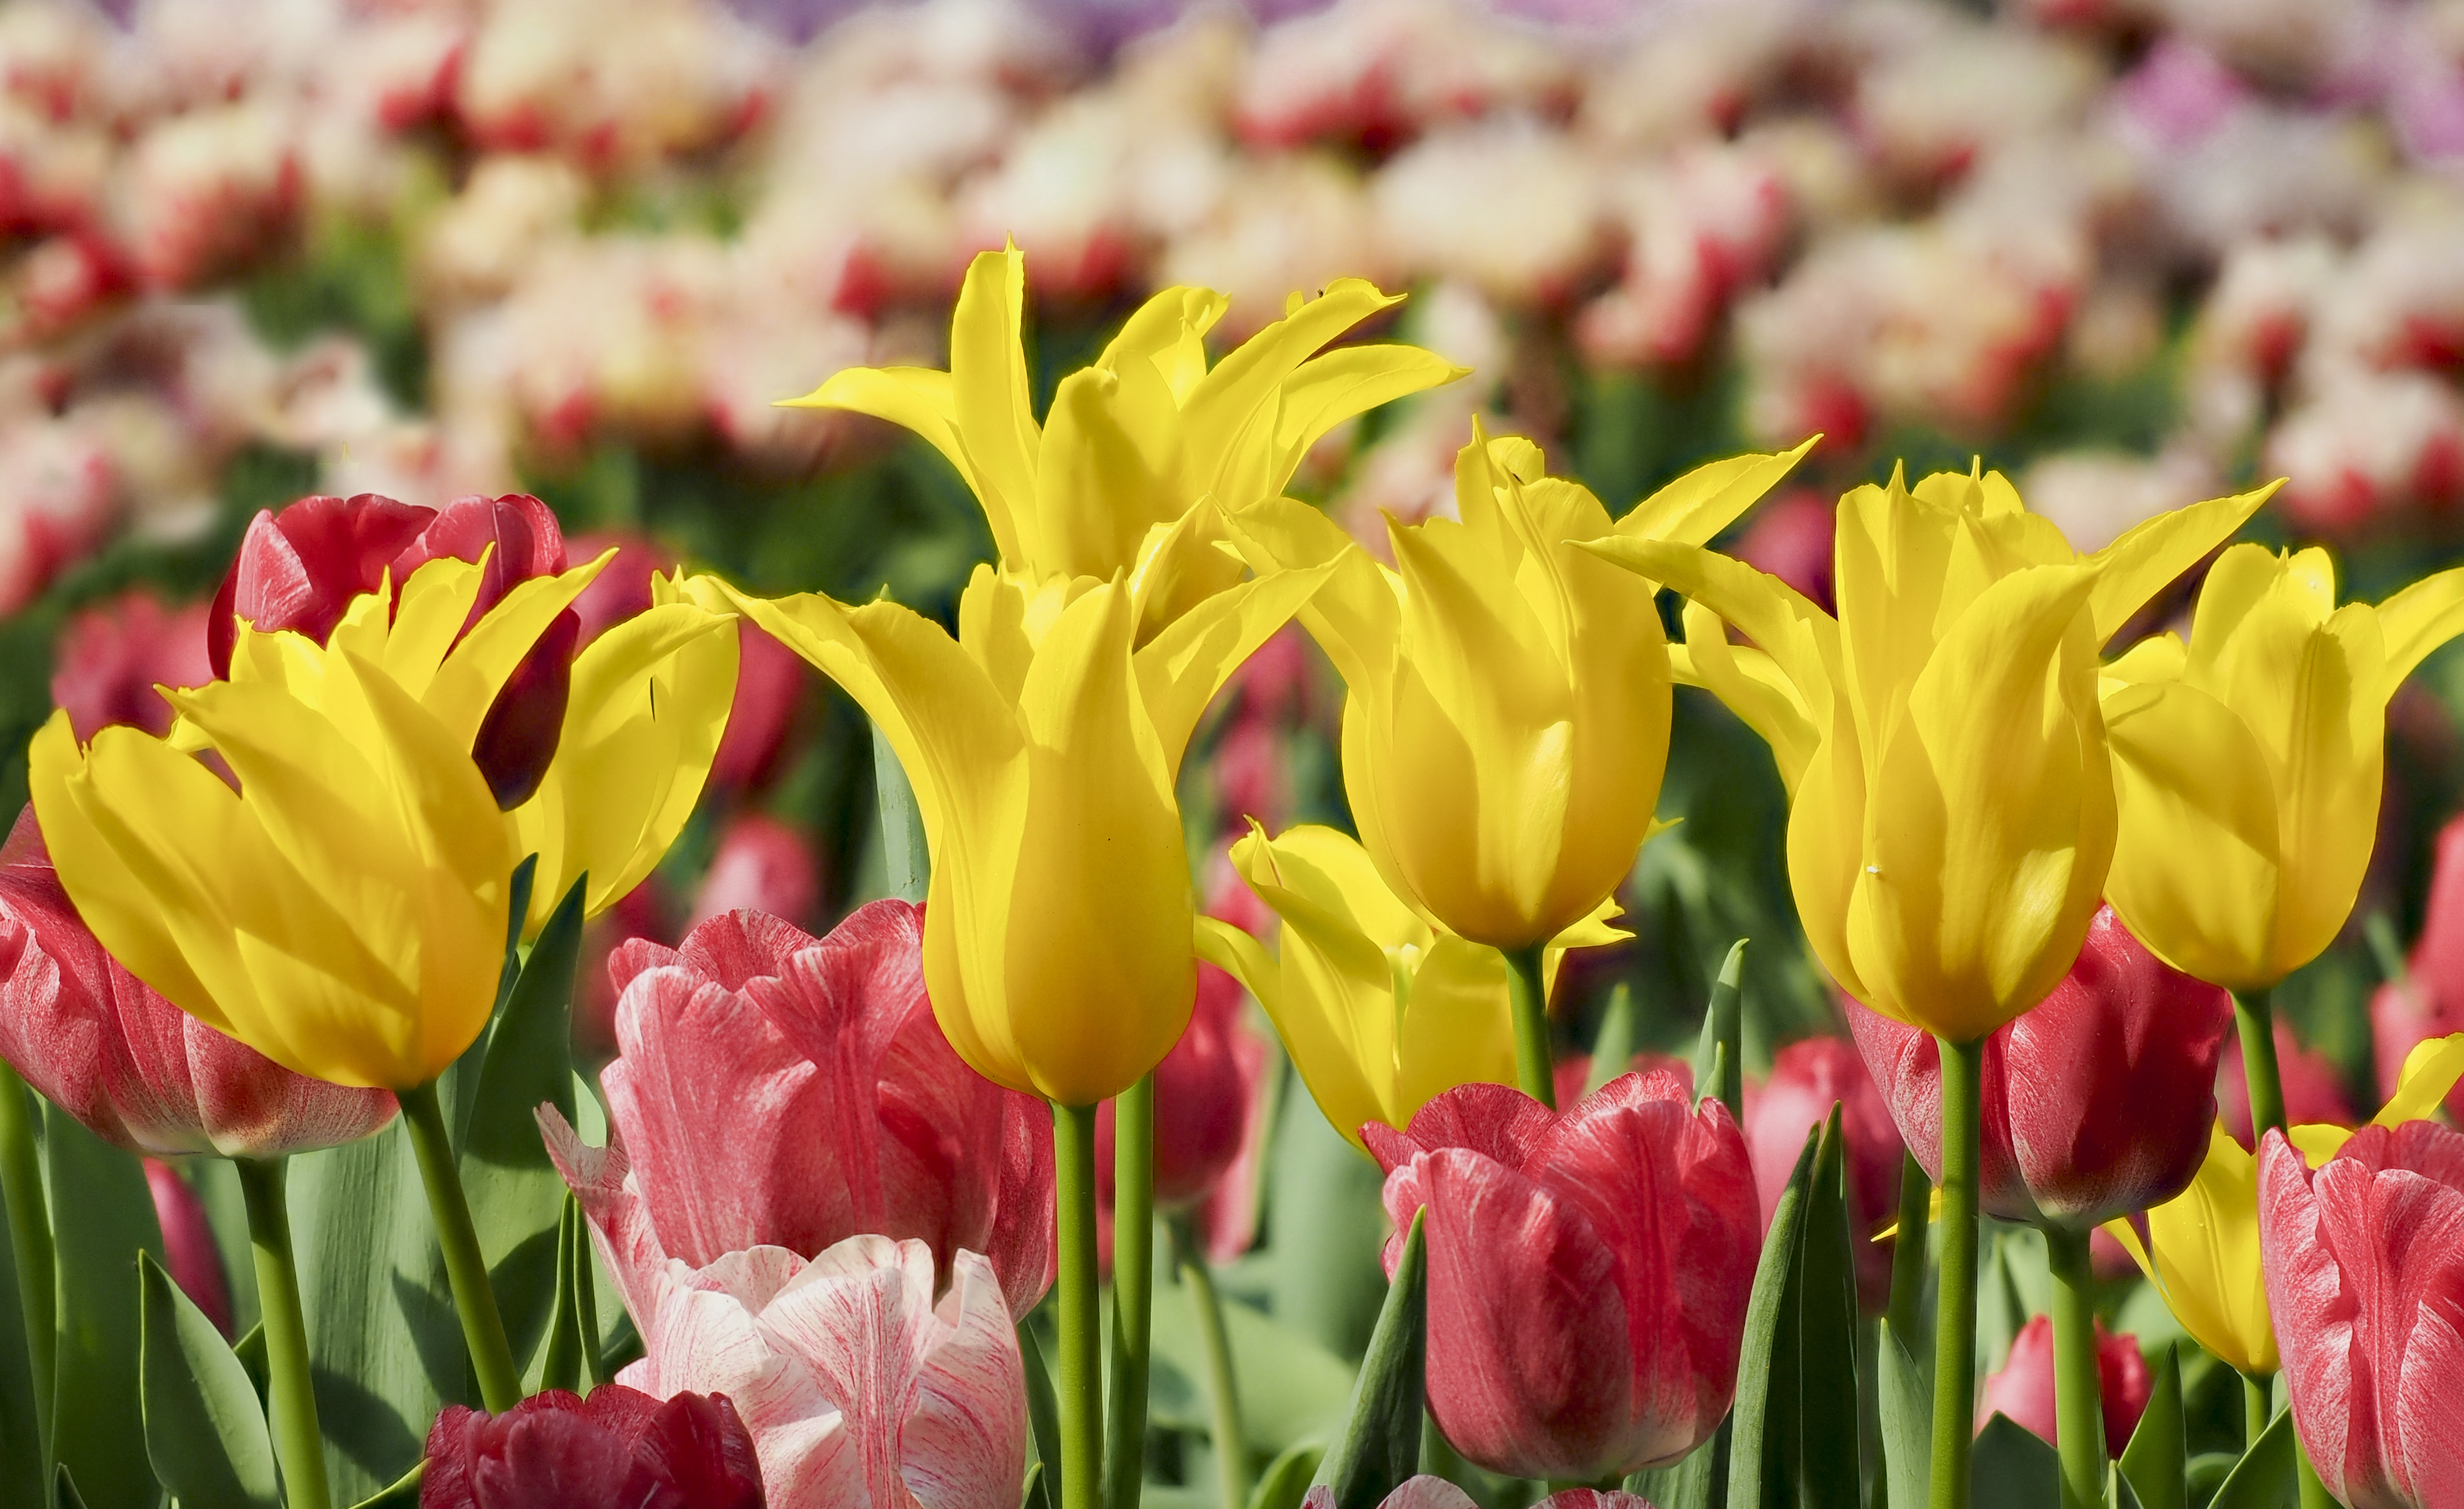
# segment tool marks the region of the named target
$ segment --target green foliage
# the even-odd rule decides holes
[[[48,1102],[44,1108],[43,1148],[56,1254],[58,1343],[53,1418],[53,1459],[73,1475],[79,1494],[90,1509],[152,1509],[163,1498],[140,1444],[145,1437],[142,1409],[140,1254],[162,1261],[163,1242],[145,1176],[137,1157],[106,1143]]]
[[[1844,1146],[1837,1105],[1824,1124],[1812,1132],[1773,1212],[1749,1300],[1739,1368],[1729,1475],[1728,1509],[1858,1509],[1860,1491],[1859,1416],[1856,1401],[1858,1319],[1852,1242],[1846,1211]]]
[[[1321,1462],[1313,1480],[1332,1489],[1336,1509],[1375,1509],[1418,1469],[1424,1409],[1427,1293],[1425,1211],[1416,1212],[1353,1392],[1348,1423]]]
[[[140,1258],[143,1302],[142,1341],[143,1406],[145,1454],[157,1478],[184,1509],[277,1509],[279,1502],[274,1450],[261,1402],[248,1374],[221,1335],[149,1254]]]
[[[2187,1433],[2177,1350],[2169,1345],[2163,1350],[2153,1371],[2154,1377],[2148,1403],[2120,1460],[2120,1469],[2142,1509],[2189,1509]]]
[[[1972,1502],[2000,1509],[2060,1509],[2059,1458],[2054,1446],[1997,1412],[1978,1434],[1971,1461]]]
[[[2293,1419],[2290,1409],[2280,1409],[2220,1484],[2208,1509],[2297,1509],[2299,1492],[2296,1473],[2297,1454]]]

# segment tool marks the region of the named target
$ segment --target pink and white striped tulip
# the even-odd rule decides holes
[[[1475,1501],[1463,1488],[1442,1477],[1423,1474],[1408,1479],[1388,1494],[1377,1509],[1476,1509]],[[1532,1509],[1653,1509],[1647,1499],[1618,1491],[1573,1488],[1559,1491],[1538,1501]],[[1303,1501],[1303,1509],[1336,1509],[1333,1488],[1322,1484],[1310,1487]]]

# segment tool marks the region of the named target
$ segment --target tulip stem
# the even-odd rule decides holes
[[[2271,988],[2261,988],[2233,993],[2253,1124],[2253,1147],[2269,1128],[2283,1130],[2287,1124],[2272,1017]]]
[[[2100,1393],[2100,1363],[2095,1316],[2095,1282],[2088,1232],[2048,1224],[2043,1230],[2052,1292],[2051,1307],[2056,1364],[2057,1444],[2060,1462],[2064,1509],[2099,1509],[2104,1502],[2106,1449]]]
[[[1543,943],[1521,948],[1502,950],[1507,968],[1519,1086],[1524,1093],[1555,1110],[1552,1056],[1547,1008]]]
[[[1937,1313],[1929,1509],[1966,1509],[1969,1502],[1974,1400],[1974,1357],[1979,1232],[1979,1140],[1983,1039],[1963,1044],[1937,1038],[1941,1066],[1942,1230]]]
[[[1891,1281],[1887,1314],[1892,1335],[1903,1344],[1913,1348],[1921,1320],[1932,1183],[1914,1154],[1903,1153],[1897,1229],[1893,1240]]]
[[[434,1080],[412,1090],[398,1092],[404,1121],[413,1143],[456,1307],[484,1406],[490,1413],[505,1413],[520,1402],[523,1392],[463,1188]]]
[[[269,1385],[269,1412],[281,1470],[287,1509],[329,1509],[331,1501],[287,1207],[287,1163],[279,1157],[266,1160],[240,1158],[231,1160],[244,1196],[258,1288]]]
[[[1107,1424],[1106,1509],[1138,1509],[1143,1476],[1153,1299],[1155,1077],[1152,1070],[1114,1099],[1113,1315]]]
[[[56,1349],[56,1329],[54,1255],[41,1162],[33,1132],[34,1105],[27,1086],[10,1064],[0,1060],[0,1201],[5,1201],[32,1377],[37,1439],[48,1451]]]
[[[1178,1269],[1195,1309],[1207,1368],[1207,1386],[1218,1486],[1224,1509],[1244,1509],[1248,1497],[1247,1452],[1230,1344],[1222,1306],[1199,1238],[1186,1213],[1170,1220]]]
[[[1058,1342],[1061,1460],[1058,1464],[1062,1509],[1102,1509],[1103,1416],[1094,1164],[1096,1108],[1053,1105],[1056,1177]]]
[[[2241,1377],[2244,1409],[2245,1432],[2244,1452],[2255,1445],[2273,1419],[2272,1387],[2270,1380],[2243,1373]]]

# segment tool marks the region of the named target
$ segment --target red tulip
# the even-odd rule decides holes
[[[1014,1313],[1023,1315],[1049,1287],[1054,1271],[1054,1179],[1047,1108],[980,1077],[947,1044],[927,999],[921,969],[922,910],[899,900],[880,900],[861,908],[822,940],[764,913],[736,911],[694,927],[678,951],[639,940],[618,946],[608,965],[620,994],[615,1024],[620,1054],[602,1074],[610,1111],[661,1250],[695,1268],[761,1245],[812,1255],[859,1232],[927,1241],[945,1268],[961,1249],[988,1254]]]
[[[1735,553],[1742,562],[1777,578],[1827,610],[1833,608],[1835,507],[1830,498],[1815,488],[1798,488],[1765,502],[1755,510]]]
[[[1428,1100],[1403,1132],[1372,1122],[1362,1132],[1388,1174],[1383,1197],[1399,1232],[1425,1208],[1428,1266],[1427,1404],[1446,1437],[1468,1459],[1508,1476],[1592,1480],[1678,1459],[1710,1435],[1732,1402],[1746,1310],[1761,1243],[1750,1162],[1738,1127],[1716,1100],[1697,1107],[1673,1075],[1624,1075],[1560,1114],[1507,1086],[1466,1083]],[[1390,1276],[1400,1254],[1400,1235],[1386,1250]]]
[[[64,622],[55,648],[55,669],[51,688],[54,702],[68,712],[77,739],[88,742],[101,726],[128,723],[159,737],[168,731],[175,716],[169,703],[154,689],[159,685],[185,689],[214,679],[205,642],[209,610],[201,601],[171,610],[146,591],[132,590],[102,604],[75,612]]]
[[[1196,1205],[1213,1193],[1245,1145],[1266,1058],[1265,1044],[1241,1022],[1245,997],[1237,980],[1210,965],[1201,964],[1191,1020],[1181,1038],[1155,1069],[1155,1196],[1157,1209],[1169,1210]],[[1099,1107],[1097,1124],[1097,1173],[1100,1198],[1109,1204],[1112,1191],[1113,1103],[1108,1100]]]
[[[2407,1055],[2420,1041],[2464,1032],[2464,816],[2449,822],[2439,834],[2422,929],[2411,952],[2407,978],[2382,986],[2372,998],[2371,1010],[2379,1092],[2383,1098],[2394,1095]],[[2464,1083],[2447,1097],[2450,1110],[2464,1115]]]
[[[386,1125],[397,1110],[388,1091],[337,1086],[296,1074],[187,1014],[142,983],[105,951],[79,919],[51,866],[31,805],[21,814],[0,854],[0,1054],[43,1096],[109,1143],[143,1154],[218,1153],[225,1156],[266,1158],[355,1141]]]
[[[2013,1340],[2003,1368],[1986,1380],[1976,1418],[1979,1432],[1996,1412],[2057,1446],[2055,1342],[2050,1318],[2040,1315],[2033,1318]],[[2107,1454],[2118,1456],[2129,1441],[2152,1391],[2151,1376],[2134,1335],[2109,1336],[2100,1320],[2096,1324],[2100,1390]]]
[[[202,1198],[180,1173],[163,1161],[151,1157],[142,1160],[165,1245],[166,1269],[175,1283],[227,1339],[232,1334],[232,1320],[230,1293],[220,1254]]]
[[[1411,1477],[1388,1494],[1377,1509],[1476,1509],[1476,1501],[1462,1488],[1445,1478],[1424,1475]],[[1561,1490],[1539,1500],[1532,1509],[1652,1509],[1647,1500],[1619,1491],[1576,1488]],[[1303,1501],[1303,1509],[1335,1509],[1334,1489],[1321,1483],[1309,1488]]]
[[[1984,1209],[2006,1219],[2089,1226],[2162,1203],[2186,1189],[2206,1156],[2215,1106],[2218,1055],[2233,1021],[2227,993],[2167,966],[2133,938],[2109,906],[2098,911],[2077,962],[2042,1003],[1994,1032],[1984,1050],[1980,1168]],[[1930,1035],[1849,1002],[1851,1032],[1883,1092],[1906,1145],[1938,1180],[1940,1091],[1938,1048]]]
[[[449,1405],[430,1428],[419,1500],[421,1509],[764,1509],[765,1496],[752,1433],[725,1394],[678,1393],[665,1401],[622,1385],[606,1385],[583,1397],[560,1388],[534,1395],[499,1415]]]
[[[811,846],[793,828],[759,812],[745,812],[730,820],[703,879],[691,921],[693,925],[737,909],[761,911],[799,923],[811,918],[820,908],[821,875]]]
[[[584,921],[574,1005],[574,1042],[590,1059],[603,1059],[616,1053],[615,1017],[618,990],[609,974],[616,949],[636,939],[671,946],[681,935],[672,919],[682,910],[671,898],[665,883],[655,871],[602,915]]]
[[[1574,1054],[1555,1058],[1552,1064],[1552,1087],[1557,1104],[1570,1105],[1581,1098],[1590,1082],[1593,1059],[1590,1054]],[[1637,1050],[1619,1072],[1630,1073],[1665,1072],[1674,1076],[1690,1095],[1694,1089],[1691,1062],[1686,1058],[1647,1050]]]
[[[291,629],[323,644],[340,622],[351,598],[378,589],[394,560],[414,543],[436,512],[368,493],[345,499],[320,495],[303,498],[276,513],[262,509],[252,522],[215,597],[206,632],[209,662],[216,677],[228,677],[236,636],[236,619],[245,619],[261,632]]]
[[[2418,1120],[2389,1128],[2365,1127],[2314,1172],[2279,1131],[2269,1130],[2258,1156],[2259,1227],[2267,1295],[2298,1433],[2327,1490],[2357,1509],[2417,1509],[2455,1503],[2464,1484],[2464,1396],[2455,1387],[2464,1363],[2464,1134]]]
[[[2347,1098],[2338,1071],[2324,1055],[2300,1045],[2289,1023],[2279,1019],[2273,1024],[2279,1076],[2288,1125],[2316,1123],[2351,1126],[2361,1120]],[[2228,1132],[2247,1149],[2253,1146],[2247,1084],[2238,1036],[2228,1039],[2219,1060],[2216,1081],[2217,1114],[2224,1120]]]
[[[1763,1223],[1767,1230],[1810,1130],[1825,1121],[1836,1102],[1841,1108],[1849,1209],[1860,1294],[1868,1306],[1878,1309],[1887,1301],[1892,1263],[1891,1246],[1865,1239],[1896,1216],[1903,1147],[1889,1108],[1854,1045],[1835,1037],[1815,1037],[1790,1044],[1777,1054],[1769,1079],[1746,1085],[1744,1130],[1754,1169]]]

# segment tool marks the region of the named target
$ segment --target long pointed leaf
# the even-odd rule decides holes
[[[585,1387],[583,1331],[584,1323],[577,1285],[579,1277],[576,1250],[580,1243],[578,1205],[569,1194],[560,1219],[556,1261],[557,1281],[549,1334],[541,1355],[534,1391],[556,1389],[580,1392]]]
[[[2177,1347],[2167,1345],[2157,1366],[2147,1405],[2121,1458],[2120,1471],[2142,1509],[2189,1509],[2187,1435]]]
[[[73,1119],[46,1103],[44,1110],[44,1154],[55,1245],[58,1343],[53,1421],[54,1459],[74,1474],[77,1491],[92,1509],[152,1509],[163,1497],[140,1444],[143,1438],[140,1380],[141,1252],[162,1260],[163,1243],[148,1185],[137,1157],[103,1143]]]
[[[1356,1383],[1347,1427],[1320,1463],[1313,1481],[1332,1487],[1336,1509],[1377,1509],[1389,1493],[1415,1475],[1419,1461],[1425,1395],[1426,1301],[1425,1212],[1416,1212]]]
[[[2059,1459],[2054,1446],[1997,1412],[1977,1436],[1971,1460],[1972,1503],[1996,1509],[2060,1509]]]
[[[1885,1318],[1878,1331],[1877,1388],[1887,1509],[1925,1509],[1929,1492],[1930,1432],[1930,1390],[1907,1347]]]
[[[1742,975],[1748,940],[1739,938],[1726,957],[1712,989],[1694,1063],[1697,1098],[1716,1098],[1727,1104],[1732,1117],[1742,1125]]]
[[[27,1343],[27,1318],[17,1280],[14,1247],[6,1219],[8,1194],[0,1187],[0,1505],[39,1505],[44,1498],[46,1456],[36,1411],[32,1359]],[[30,1096],[9,1076],[0,1075],[0,1093],[22,1096],[29,1115],[33,1106]],[[48,1243],[48,1213],[29,1227],[40,1231]],[[33,1193],[40,1199],[39,1184]]]
[[[140,1257],[143,1314],[141,1356],[145,1453],[157,1477],[184,1509],[276,1509],[279,1503],[274,1449],[261,1403],[244,1367],[218,1331],[148,1254]]]
[[[1308,1491],[1324,1452],[1324,1447],[1313,1443],[1296,1445],[1285,1451],[1270,1463],[1250,1495],[1248,1509],[1298,1509]]]
[[[1793,1327],[1788,1293],[1812,1199],[1812,1184],[1821,1138],[1819,1127],[1810,1130],[1793,1172],[1776,1204],[1752,1285],[1739,1367],[1730,1460],[1728,1509],[1762,1509],[1767,1504],[1776,1505],[1787,1490],[1773,1483],[1768,1470],[1793,1419],[1793,1380],[1784,1387],[1775,1376],[1776,1367],[1793,1349]],[[1772,1430],[1775,1409],[1786,1423]]]
[[[1726,1498],[1721,1475],[1723,1440],[1717,1432],[1680,1462],[1630,1475],[1624,1484],[1624,1492],[1642,1498],[1658,1509],[1709,1509]]]
[[[2290,1409],[2279,1410],[2258,1440],[2253,1443],[2218,1489],[2208,1509],[2297,1509],[2299,1495],[2296,1468],[2296,1443]]]
[[[1798,1481],[1795,1502],[1810,1509],[1860,1509],[1860,1420],[1857,1389],[1859,1375],[1856,1343],[1859,1323],[1853,1233],[1846,1202],[1844,1143],[1839,1104],[1835,1102],[1822,1132],[1800,1249],[1793,1298],[1797,1313],[1798,1442],[1794,1464]]]
[[[1621,981],[1614,988],[1593,1046],[1584,1093],[1592,1093],[1625,1072],[1633,1057],[1636,1044],[1637,1019],[1634,992],[1630,983]]]
[[[929,884],[930,862],[917,800],[908,777],[887,739],[876,725],[872,730],[873,762],[883,858],[891,896],[920,904],[925,899]]]

